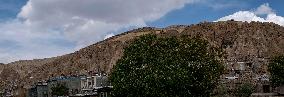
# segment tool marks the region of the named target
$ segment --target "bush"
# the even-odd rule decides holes
[[[241,97],[250,97],[250,96],[253,92],[254,88],[253,90],[253,85],[251,84],[246,83],[242,85],[237,88],[236,92],[236,96]]]
[[[191,97],[200,97],[204,96],[208,97],[215,87],[218,80],[224,69],[223,65],[221,63],[218,59],[221,55],[221,51],[218,49],[209,46],[208,42],[204,40],[196,38],[191,39],[185,36],[181,37],[169,37],[165,38],[159,37],[155,35],[145,35],[137,39],[129,45],[129,47],[125,48],[123,57],[119,59],[115,66],[110,78],[114,88],[113,95],[119,97],[182,97],[186,96]]]
[[[270,72],[271,76],[270,80],[271,80],[273,86],[279,86],[284,85],[284,55],[280,56],[272,58],[272,59],[268,67],[268,71]]]
[[[56,86],[51,88],[52,92],[51,94],[54,95],[59,96],[63,96],[68,95],[68,90],[69,90],[65,85],[61,84],[57,84]]]
[[[228,90],[228,89],[225,84],[219,84],[214,91],[212,96],[215,97],[227,97],[229,95]]]

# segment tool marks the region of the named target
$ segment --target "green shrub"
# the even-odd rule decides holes
[[[212,96],[215,97],[225,97],[229,95],[228,90],[228,89],[225,84],[221,84],[217,86]]]
[[[57,85],[51,88],[52,92],[51,94],[54,95],[59,96],[63,96],[68,95],[68,90],[69,90],[65,85],[61,84],[57,84]]]
[[[268,70],[269,71],[271,75],[270,79],[271,81],[273,86],[279,86],[284,85],[284,55],[280,56],[272,58],[271,62],[269,63]]]
[[[254,89],[253,90],[253,85],[248,83],[244,83],[246,84],[243,84],[237,88],[236,92],[236,96],[241,97],[248,97],[253,93]]]

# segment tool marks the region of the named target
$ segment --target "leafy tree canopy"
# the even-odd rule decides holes
[[[268,71],[271,73],[271,77],[270,79],[273,85],[276,86],[284,85],[284,55],[283,55],[281,56],[280,56],[272,58],[272,59],[268,67]]]
[[[220,58],[221,52],[217,49],[209,46],[208,42],[204,40],[196,38],[188,38],[187,36],[175,37],[167,37],[167,38],[154,35],[145,35],[140,37],[134,41],[128,47],[124,49],[124,55],[116,64],[110,78],[114,87],[114,95],[118,97],[190,97],[197,96],[195,97],[209,96],[215,87],[220,75],[221,75],[224,68],[220,61],[218,59],[218,55]]]

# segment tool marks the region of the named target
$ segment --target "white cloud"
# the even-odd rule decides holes
[[[29,26],[28,26],[17,20],[13,20],[15,21],[4,22],[6,23],[0,23],[1,36],[0,37],[0,62],[6,63],[11,62],[17,60],[25,60],[29,59],[40,58],[51,57],[63,54],[72,52],[73,51],[72,46],[61,45],[66,42],[68,41],[64,39],[64,36],[61,36],[54,32],[50,33],[42,32],[35,31],[33,27]]]
[[[127,28],[133,26],[137,27],[146,26],[146,22],[150,22],[159,19],[167,13],[173,10],[177,9],[182,8],[185,4],[193,2],[193,0],[163,0],[163,3],[159,0],[83,0],[85,1],[77,0],[29,0],[27,4],[23,7],[21,12],[19,13],[18,17],[25,20],[25,23],[31,25],[36,25],[36,28],[43,29],[47,28],[58,29],[64,32],[64,35],[68,36],[68,39],[75,42],[79,45],[88,45],[98,40],[102,40],[107,33],[111,32],[115,32],[120,29]]]
[[[256,11],[239,11],[231,15],[226,16],[219,19],[216,21],[225,21],[233,19],[237,21],[246,21],[250,22],[253,21],[268,22],[272,22],[279,25],[284,26],[284,17],[280,16],[278,16],[274,13],[273,9],[268,6],[270,5],[266,3],[264,4],[259,7],[258,7]],[[266,15],[266,18],[263,18],[258,15]]]
[[[284,26],[284,17],[280,16],[278,16],[275,14],[268,14],[266,20],[266,21],[271,22],[278,24],[282,26]]]
[[[154,21],[162,17],[169,12],[181,8],[187,4],[194,2],[195,0],[119,0],[49,0],[29,0],[18,15],[18,16],[15,20],[2,23],[0,23],[0,41],[8,41],[11,43],[3,42],[3,47],[0,45],[0,58],[0,62],[5,62],[5,63],[21,59],[29,59],[47,57],[59,55],[73,51],[85,46],[101,40],[109,33],[117,33],[122,29],[126,29],[130,27],[139,27],[146,26],[146,23]],[[7,45],[11,46],[6,47]]]
[[[274,12],[272,8],[270,8],[268,3],[264,3],[266,4],[263,4],[257,8],[254,12],[256,15],[261,15],[270,14],[274,14]]]
[[[248,11],[240,11],[235,13],[234,14],[223,17],[217,20],[218,21],[225,21],[233,19],[237,21],[249,21],[247,22],[255,21],[259,21],[263,22],[266,20],[264,19],[260,17],[259,17],[252,12]]]

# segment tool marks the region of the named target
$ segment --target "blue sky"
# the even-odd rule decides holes
[[[0,0],[0,21],[4,21],[8,19],[12,19],[16,18],[17,14],[20,12],[21,8],[25,5],[27,1],[25,0]]]
[[[81,48],[102,40],[113,35],[121,33],[130,29],[147,26],[162,27],[173,25],[187,25],[194,24],[205,21],[223,21],[233,19],[240,21],[250,21],[273,22],[282,26],[284,26],[284,19],[283,0],[107,0],[103,1],[97,0],[71,0],[0,0],[0,62],[7,63],[18,60],[22,60],[57,56],[73,52]]]
[[[283,7],[284,1],[282,0],[208,0],[211,2],[203,3],[199,3],[192,5],[185,6],[184,8],[167,13],[166,15],[159,19],[155,21],[147,23],[150,26],[160,27],[164,27],[169,25],[182,24],[195,24],[204,21],[214,21],[224,16],[235,13],[236,12],[242,10],[250,10],[256,8],[261,5],[265,3],[269,3],[270,7],[274,9],[277,13],[280,16],[284,16],[284,12]],[[8,19],[14,19],[20,11],[22,7],[26,4],[27,0],[0,0],[0,21],[4,21]],[[213,6],[223,5],[227,5],[227,6],[219,8],[214,8]],[[212,5],[211,5],[207,3],[212,3]]]
[[[284,0],[215,0],[215,2],[211,0],[212,5],[211,5],[204,3],[200,3],[192,5],[185,6],[185,7],[179,10],[176,10],[169,13],[160,19],[148,24],[151,26],[166,27],[164,26],[179,24],[195,24],[204,21],[214,21],[224,16],[226,16],[234,13],[238,11],[242,11],[255,9],[261,5],[265,3],[268,3],[272,9],[274,9],[279,16],[284,16],[284,10],[283,3],[284,5]],[[223,5],[221,4],[229,5],[219,8],[214,8],[213,6]]]

